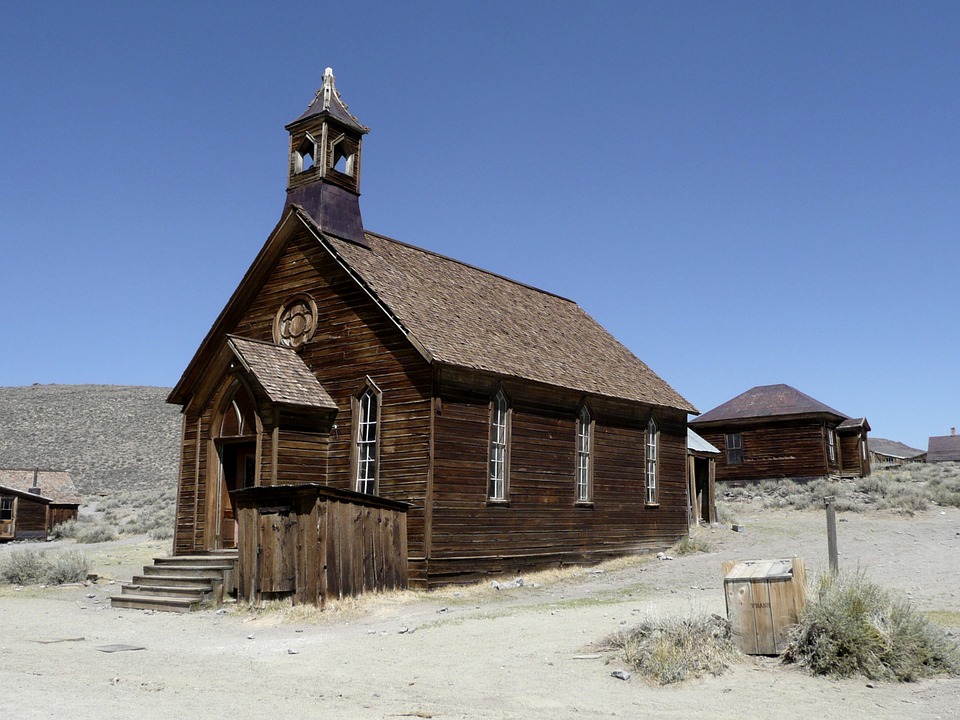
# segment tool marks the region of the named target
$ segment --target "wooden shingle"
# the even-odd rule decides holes
[[[337,410],[337,405],[295,351],[289,348],[230,335],[227,342],[237,358],[260,385],[271,401],[276,404]]]

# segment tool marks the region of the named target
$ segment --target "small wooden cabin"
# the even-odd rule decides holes
[[[690,424],[704,439],[722,450],[717,461],[716,478],[718,482],[739,484],[767,479],[787,478],[805,480],[828,476],[864,476],[870,473],[867,435],[870,428],[865,418],[850,418],[788,385],[779,384],[755,387],[692,420]]]
[[[687,532],[686,418],[695,408],[584,312],[574,301],[364,229],[359,208],[361,148],[366,128],[346,109],[329,68],[314,101],[287,129],[290,135],[287,198],[277,225],[168,398],[184,410],[174,553],[181,554],[237,546],[236,498],[257,502],[242,488],[313,483],[405,503],[409,582],[420,587],[476,579],[488,574],[581,563],[668,546]]]
[[[928,440],[927,463],[947,462],[960,462],[960,435],[957,435],[956,428],[951,428],[951,434],[944,436],[931,436]]]
[[[81,499],[69,474],[62,471],[41,470],[37,468],[32,470],[16,469],[0,469],[0,541],[32,539],[46,539],[54,526],[78,516]]]

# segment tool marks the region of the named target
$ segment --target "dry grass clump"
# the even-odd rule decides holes
[[[690,534],[682,538],[671,548],[670,553],[679,556],[701,553],[707,553],[713,550],[712,546],[700,529],[693,529]]]
[[[44,550],[28,549],[11,552],[0,559],[0,581],[10,584],[23,585],[41,584],[56,585],[86,580],[89,570],[89,564],[84,554],[77,550],[69,550],[49,556]]]
[[[815,596],[810,599],[783,655],[783,660],[808,668],[813,674],[846,677],[861,675],[877,680],[910,681],[939,674],[960,675],[960,651],[943,630],[917,611],[904,599],[897,599],[858,572],[851,574],[821,575],[818,581]]]
[[[630,629],[621,631],[607,638],[598,650],[617,652],[635,670],[656,683],[664,685],[702,676],[706,674],[719,675],[733,664],[741,661],[743,657],[734,639],[729,621],[716,615],[699,615],[689,617],[660,619],[646,621]]]

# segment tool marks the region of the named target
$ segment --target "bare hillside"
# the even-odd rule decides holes
[[[45,469],[63,469],[71,473],[81,493],[87,497],[119,490],[144,490],[176,486],[180,422],[180,408],[164,403],[170,389],[159,387],[92,385],[34,385],[0,388],[0,468],[32,468],[36,464]]]

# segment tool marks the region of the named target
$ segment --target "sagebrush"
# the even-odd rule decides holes
[[[834,499],[834,508],[839,512],[861,512],[871,509],[889,510],[909,515],[926,510],[932,506],[960,507],[960,462],[930,464],[920,463],[908,464],[897,468],[877,469],[869,476],[839,481],[823,478],[807,482],[798,482],[788,479],[767,480],[726,490],[724,499],[729,501],[746,500],[759,500],[766,508],[814,509],[823,507],[823,498],[831,495]]]
[[[652,619],[608,637],[599,649],[616,651],[635,670],[656,683],[664,685],[702,676],[706,674],[719,675],[733,664],[742,661],[743,656],[735,641],[729,621],[716,615],[701,614],[682,617]]]
[[[861,572],[845,574],[824,574],[818,578],[815,591],[801,615],[800,621],[791,633],[791,639],[782,656],[784,661],[801,665],[815,674],[842,677],[860,675],[877,680],[910,681],[939,674],[960,675],[960,652],[956,643],[939,627],[913,608],[906,599],[895,596],[871,581]]]
[[[51,554],[43,550],[29,548],[11,552],[0,558],[0,582],[19,585],[29,585],[38,584],[55,585],[85,581],[89,572],[89,564],[85,555],[80,551],[73,549]]]

